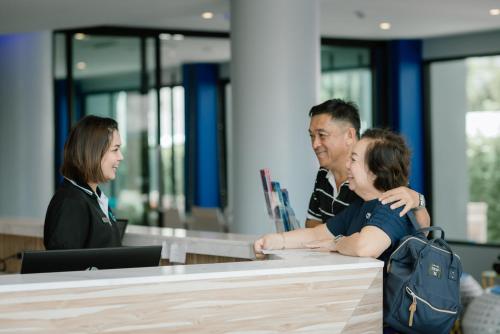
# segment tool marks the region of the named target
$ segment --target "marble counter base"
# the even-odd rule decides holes
[[[7,292],[0,293],[0,333],[244,333],[382,333],[382,267],[372,268],[307,273],[281,274],[207,279],[186,281],[182,280],[158,283],[31,291]]]

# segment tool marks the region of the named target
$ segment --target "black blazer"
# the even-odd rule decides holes
[[[90,191],[90,193],[74,185],[65,178],[51,200],[47,210],[44,228],[44,245],[47,250],[54,249],[102,248],[105,247],[116,247],[121,246],[121,235],[115,217],[108,206],[108,219],[99,205],[97,196],[88,185],[79,183],[78,185]],[[100,194],[99,187],[96,191]]]

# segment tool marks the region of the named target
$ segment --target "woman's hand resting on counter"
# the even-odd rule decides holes
[[[261,259],[265,257],[262,250],[284,249],[285,243],[284,237],[282,233],[275,233],[273,234],[269,234],[265,235],[258,239],[254,243],[254,251],[257,259]]]

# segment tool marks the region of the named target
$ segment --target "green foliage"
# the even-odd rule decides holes
[[[467,83],[467,91],[468,111],[493,111],[500,110],[500,56],[494,57],[480,57],[468,58],[467,63],[468,76]]]
[[[488,220],[488,242],[500,242],[500,146],[500,137],[493,138],[478,136],[480,137],[468,138],[468,149],[467,153],[468,157],[469,191],[469,200],[473,202],[486,202],[488,206],[487,218]]]

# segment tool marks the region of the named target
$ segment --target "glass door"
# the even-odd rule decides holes
[[[353,47],[329,45],[321,45],[321,101],[334,98],[339,98],[355,102],[359,107],[361,122],[361,132],[364,130],[373,126],[372,95],[372,74],[370,54],[371,51],[369,47]]]
[[[158,116],[156,92],[154,82],[154,38],[90,35],[76,34],[72,43],[73,63],[74,101],[76,120],[89,114],[114,118],[119,123],[124,159],[120,166],[116,181],[100,186],[110,199],[110,203],[119,218],[126,218],[133,224],[158,225],[158,213],[160,193],[159,178],[162,161],[158,157]]]

